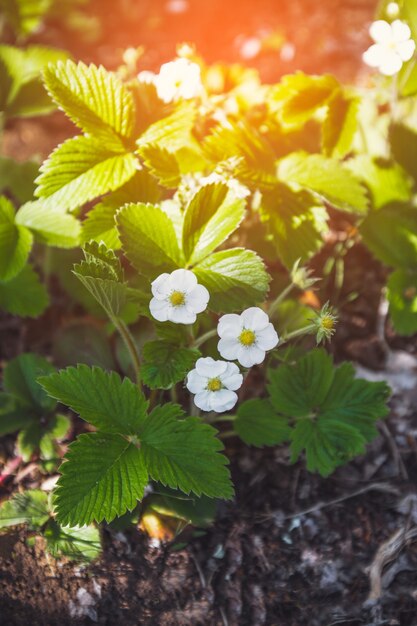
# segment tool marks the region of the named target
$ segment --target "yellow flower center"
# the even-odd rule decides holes
[[[323,316],[323,318],[321,320],[321,325],[323,329],[328,330],[333,330],[334,326],[334,321],[333,317],[329,316]]]
[[[180,306],[184,305],[185,301],[185,295],[183,292],[177,291],[173,291],[169,297],[170,301],[173,306]]]
[[[208,381],[207,385],[207,389],[210,391],[215,392],[220,390],[223,386],[221,380],[218,378],[213,378]]]
[[[247,346],[252,346],[256,339],[256,335],[253,331],[248,329],[244,329],[239,336],[239,340],[242,345]]]

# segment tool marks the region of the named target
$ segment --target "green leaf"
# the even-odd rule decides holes
[[[232,234],[243,220],[246,203],[244,199],[239,199],[228,189],[227,185],[221,183],[204,186],[193,196],[186,209],[184,217],[182,237],[182,244],[187,264],[195,264],[206,257]]]
[[[150,495],[147,499],[146,507],[146,511],[150,510],[162,515],[175,518],[198,527],[206,527],[212,524],[216,515],[217,502],[210,498],[203,496],[197,498],[192,496],[188,498],[183,495],[180,491],[172,490],[158,485],[158,492]]]
[[[266,222],[269,233],[280,258],[287,268],[291,268],[299,258],[303,263],[310,258],[321,249],[324,243],[324,235],[328,231],[327,222],[328,216],[326,210],[310,192],[304,190],[296,192],[286,185],[278,183],[273,189],[264,192],[262,196],[261,211],[262,219]]]
[[[165,148],[160,147],[159,144],[144,145],[140,150],[140,155],[143,159],[145,164],[153,175],[157,178],[160,184],[168,188],[175,188],[179,185],[181,178],[181,174],[178,162],[174,153],[170,152]]]
[[[144,453],[132,443],[120,435],[105,433],[90,433],[81,435],[70,446],[60,470],[61,474],[55,492],[54,502],[58,523],[73,526],[90,524],[93,520],[100,522],[104,520],[108,522],[134,508],[138,500],[142,499],[148,480],[148,475],[144,462]]]
[[[17,35],[25,37],[38,30],[53,4],[53,0],[0,0],[0,7],[4,10],[6,19],[11,25]]]
[[[0,194],[6,190],[10,192],[20,205],[31,200],[34,194],[35,186],[34,181],[38,172],[39,164],[35,161],[18,162],[13,159],[5,157],[0,157]]]
[[[125,206],[117,213],[116,218],[119,234],[125,254],[129,260],[139,273],[149,277],[154,278],[163,272],[171,272],[184,264],[172,221],[161,208],[148,204],[137,203]]]
[[[4,528],[17,525],[26,524],[32,529],[39,529],[49,520],[48,498],[47,494],[40,490],[31,490],[21,493],[17,493],[8,500],[2,503],[0,507],[0,528]]]
[[[48,113],[55,109],[55,104],[51,101],[41,83],[40,77],[41,71],[48,63],[68,58],[68,52],[42,46],[29,46],[24,50],[16,47],[0,44],[0,110],[5,113],[6,117],[29,116]]]
[[[204,155],[211,161],[217,165],[219,162],[239,158],[243,161],[246,171],[260,170],[259,174],[262,178],[262,173],[273,175],[275,174],[274,162],[275,162],[275,155],[271,147],[265,138],[254,128],[246,122],[242,120],[236,123],[228,120],[228,125],[219,125],[214,128],[208,136],[204,139],[203,146]]]
[[[233,489],[227,467],[228,459],[219,451],[223,450],[223,445],[216,437],[217,430],[197,419],[190,417],[183,420],[178,419],[182,414],[181,408],[176,405],[168,404],[164,406],[157,406],[148,417],[140,430],[141,447],[148,470],[153,479],[172,488],[177,488],[188,494],[192,491],[197,495],[205,494],[210,497],[228,499],[233,497]]]
[[[137,161],[132,153],[111,150],[106,143],[92,136],[78,136],[67,140],[56,148],[40,168],[40,175],[36,180],[37,186],[36,195],[43,199],[44,207],[64,212],[75,209],[105,193],[115,190],[127,182],[134,174],[137,168]]]
[[[82,224],[82,235],[83,241],[87,242],[93,240],[104,243],[109,248],[115,250],[119,249],[121,244],[117,232],[115,218],[116,212],[119,207],[118,205],[116,209],[111,201],[104,200],[93,207],[87,215],[85,220]]]
[[[407,269],[417,268],[417,210],[406,205],[394,205],[385,206],[377,211],[370,212],[361,225],[360,230],[364,243],[379,260],[389,266]]]
[[[197,277],[199,282],[207,288],[210,294],[209,308],[214,311],[224,313],[239,310],[265,300],[267,293],[270,278],[260,257],[254,252],[239,247],[214,253],[196,266],[193,270]]]
[[[401,9],[403,17],[407,22],[411,30],[412,36],[414,40],[417,36],[417,0],[407,0],[402,3]]]
[[[112,353],[110,341],[102,327],[93,322],[86,320],[80,320],[61,328],[54,337],[53,352],[54,362],[59,366],[63,367],[80,363],[88,365],[97,365],[107,370],[116,369],[115,361]]]
[[[17,451],[25,463],[27,463],[31,461],[33,455],[38,451],[42,435],[39,421],[33,420],[31,424],[26,428],[18,433],[17,442]]]
[[[236,419],[233,422],[233,428],[242,440],[247,444],[259,447],[268,446],[272,446],[288,440],[291,432],[287,419],[277,414],[268,400],[264,399],[252,399],[245,402],[238,407]]]
[[[74,266],[74,273],[77,277],[93,296],[102,307],[111,319],[119,316],[123,309],[126,303],[126,284],[118,282],[114,280],[101,277],[97,264],[89,262],[84,261]]]
[[[361,214],[366,213],[368,205],[365,189],[349,170],[337,161],[318,154],[294,153],[278,161],[278,176],[284,183],[295,183],[313,192],[337,208],[344,211]]]
[[[161,193],[156,181],[146,170],[138,170],[131,179],[116,191],[108,195],[91,210],[87,215],[85,220],[82,225],[83,228],[82,235],[84,242],[93,239],[99,242],[102,241],[110,248],[114,250],[118,249],[121,245],[116,227],[115,216],[118,209],[127,203],[138,202],[148,202],[153,203],[159,201]]]
[[[386,416],[389,412],[386,403],[391,391],[385,382],[370,382],[366,380],[355,378],[355,371],[352,363],[344,363],[336,369],[331,389],[326,399],[321,406],[321,420],[337,420],[357,429],[366,441],[370,441],[378,434],[375,425],[376,420]]]
[[[13,433],[19,430],[26,428],[32,424],[33,420],[33,414],[24,407],[23,408],[20,402],[11,394],[0,392],[0,436]]]
[[[307,461],[307,468],[311,471],[318,471],[324,476],[328,475],[339,465],[364,451],[364,445],[376,435],[375,423],[377,419],[384,417],[388,412],[386,404],[390,391],[386,383],[375,383],[355,378],[355,370],[351,364],[345,363],[336,369],[333,365],[332,358],[321,349],[315,349],[302,358],[295,364],[282,365],[275,370],[269,372],[270,383],[268,387],[272,405],[279,414],[285,416],[295,424],[291,436],[292,463],[305,449]]]
[[[62,527],[53,520],[50,520],[43,534],[47,543],[47,549],[56,559],[65,556],[76,561],[91,561],[99,557],[102,549],[99,529],[93,525],[74,528],[68,527]]]
[[[49,302],[48,295],[44,286],[40,283],[37,275],[31,266],[27,265],[17,276],[8,282],[4,283],[0,283],[0,308],[12,314],[24,317],[37,317],[43,313]]]
[[[15,278],[6,283],[0,283],[0,308],[14,315],[19,315],[23,317],[37,317],[43,313],[49,302],[48,295],[45,288],[39,281],[38,276],[31,266],[27,265]]]
[[[413,58],[408,62],[403,64],[403,66],[398,74],[398,91],[401,96],[405,97],[414,96],[417,92],[417,64],[415,58]]]
[[[296,365],[284,365],[274,370],[269,371],[270,384],[268,386],[272,404],[279,413],[293,417],[304,417],[309,415],[314,407],[320,406],[326,397],[333,382],[334,370],[331,357],[322,349],[317,349],[311,351],[299,360]]]
[[[56,405],[55,401],[49,398],[37,381],[38,377],[42,375],[47,375],[55,372],[54,367],[44,358],[35,354],[28,353],[20,355],[9,362],[4,371],[4,388],[6,392],[15,396],[25,407],[29,407],[42,414],[49,412],[54,409]]]
[[[26,227],[34,233],[37,240],[47,245],[65,248],[75,247],[78,245],[81,228],[80,222],[71,215],[65,214],[61,211],[53,210],[45,207],[41,200],[27,203],[20,208],[16,215],[16,224]]]
[[[48,66],[44,72],[44,83],[49,93],[58,106],[67,114],[70,119],[86,133],[91,133],[98,142],[104,141],[107,149],[124,149],[124,140],[130,138],[134,127],[134,121],[135,115],[132,95],[113,73],[106,71],[102,66],[98,68],[92,64],[88,66],[80,62],[76,64],[69,60],[65,62],[58,62],[56,66]]]
[[[199,350],[186,348],[178,348],[177,346],[166,341],[152,341],[145,344],[143,348],[143,363],[141,369],[141,376],[144,383],[151,389],[170,389],[174,384],[183,380],[188,372],[192,369],[197,359],[201,354]]]
[[[359,431],[345,423],[334,420],[313,421],[307,418],[303,418],[297,422],[296,426],[291,436],[292,440],[291,449],[291,461],[295,462],[304,448],[306,452],[307,469],[312,472],[318,471],[323,476],[328,476],[339,465],[364,452],[365,448],[365,441]]]
[[[189,144],[192,140],[191,132],[196,118],[196,108],[194,102],[183,102],[177,106],[176,110],[172,114],[157,121],[150,125],[140,137],[137,141],[138,151],[141,156],[143,146],[156,145],[160,148],[174,152]]]
[[[6,282],[17,276],[23,269],[27,261],[33,242],[33,237],[29,230],[23,226],[16,224],[15,219],[15,212],[12,204],[5,196],[0,196],[0,280]]]
[[[114,434],[131,435],[135,434],[142,425],[144,421],[148,403],[136,385],[128,378],[121,379],[116,372],[109,373],[97,367],[90,368],[86,365],[79,365],[75,368],[70,367],[57,373],[39,379],[40,384],[51,397],[67,405],[84,419],[104,433]]]
[[[102,243],[92,241],[85,244],[83,250],[86,262],[89,264],[96,266],[95,273],[98,277],[106,278],[122,282],[124,278],[124,272],[120,260],[116,255],[113,250],[109,249]]]
[[[393,325],[397,333],[404,336],[409,336],[417,332],[417,273],[404,269],[399,269],[390,274],[387,283],[387,295],[389,303],[389,311]]]
[[[393,161],[380,158],[373,158],[368,155],[359,155],[348,161],[347,166],[354,173],[356,177],[362,180],[368,188],[370,192],[373,209],[379,209],[390,203],[397,202],[406,202],[410,201],[412,190],[411,180],[402,167]]]
[[[336,89],[328,102],[328,107],[326,116],[323,123],[322,132],[322,145],[324,154],[330,157],[343,158],[351,150],[353,141],[357,128],[357,121],[359,105],[359,99],[351,95],[347,94],[341,89]]]
[[[414,180],[414,182],[417,182],[417,133],[412,129],[404,124],[394,123],[389,127],[389,138],[392,156]]]
[[[41,83],[39,76],[22,85],[13,100],[9,105],[7,109],[7,116],[11,118],[16,117],[31,117],[41,115],[46,115],[55,109],[54,105],[45,89]]]
[[[337,80],[330,75],[316,76],[310,76],[299,72],[293,75],[284,76],[276,91],[275,99],[279,99],[280,96],[285,98],[282,108],[280,110],[280,119],[284,124],[297,125],[303,124],[313,116],[317,110],[326,105],[329,98],[339,86]]]
[[[111,320],[119,317],[125,306],[127,295],[127,286],[124,281],[122,268],[119,260],[113,251],[108,249],[104,244],[92,241],[85,244],[84,253],[86,259],[79,264],[75,264],[73,272],[91,294],[102,307]]]

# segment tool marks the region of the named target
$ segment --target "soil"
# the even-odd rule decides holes
[[[122,532],[103,528],[104,551],[100,559],[87,567],[47,556],[41,537],[30,548],[28,532],[14,530],[0,537],[0,626],[95,624],[115,626],[417,626],[417,544],[413,542],[417,516],[417,407],[416,363],[417,341],[397,338],[387,322],[383,336],[384,315],[380,305],[385,272],[360,245],[348,254],[345,261],[345,282],[340,296],[341,316],[337,334],[331,348],[337,360],[349,358],[360,364],[362,376],[388,378],[394,389],[390,416],[365,456],[338,470],[328,480],[307,473],[302,463],[290,467],[286,448],[258,450],[248,448],[229,438],[226,447],[237,492],[234,503],[220,504],[215,523],[198,537],[188,528],[183,536],[165,544],[154,541],[137,528]],[[167,14],[164,2],[149,0],[135,3],[125,0],[114,11],[114,2],[92,0],[91,15],[101,14],[101,32],[95,42],[75,41],[68,32],[52,22],[35,40],[72,49],[75,57],[112,67],[118,64],[122,47],[144,44],[143,67],[156,69],[159,63],[172,57],[178,40],[196,41],[203,56],[209,61],[238,61],[239,36],[250,37],[266,28],[281,30],[297,50],[294,59],[276,64],[270,51],[249,63],[258,66],[265,80],[277,80],[281,74],[300,69],[311,72],[331,71],[344,80],[367,80],[359,63],[361,52],[368,44],[366,30],[375,7],[373,2],[328,0],[324,6],[309,0],[281,4],[276,1],[240,2],[238,11],[225,3],[190,1],[187,14]],[[59,113],[43,120],[25,120],[11,124],[6,131],[4,152],[22,160],[36,153],[43,157],[60,141],[74,132]],[[60,321],[50,315],[28,323],[5,315],[0,318],[0,356],[3,363],[22,351],[33,350],[47,354],[51,347],[50,332]],[[17,489],[35,484],[38,479],[36,465],[21,466],[0,488],[0,499]],[[0,441],[0,462],[13,455],[13,437]],[[355,290],[360,296],[348,303],[348,295]],[[255,372],[252,393],[257,394]]]

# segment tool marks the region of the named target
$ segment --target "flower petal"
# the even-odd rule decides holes
[[[151,285],[152,295],[153,293],[154,297],[160,300],[165,299],[169,294],[171,290],[170,281],[170,274],[166,273],[163,273],[154,280]]]
[[[204,411],[211,411],[211,397],[215,392],[206,391],[202,391],[202,392],[196,394],[194,398],[194,402],[197,407]]]
[[[227,389],[220,389],[222,390],[212,393],[210,400],[211,409],[216,412],[223,412],[232,409],[235,405],[238,399],[238,397],[236,393]]]
[[[240,333],[243,327],[243,321],[240,315],[234,314],[227,314],[222,316],[219,320],[217,328],[218,335],[221,337],[237,337]]]
[[[169,306],[166,300],[162,301],[154,297],[149,304],[149,308],[152,315],[157,321],[163,322],[169,320]]]
[[[254,331],[262,330],[262,329],[266,328],[269,323],[269,317],[263,310],[258,307],[251,307],[242,312],[241,316],[243,320],[244,327]]]
[[[186,383],[187,388],[190,392],[195,394],[206,390],[208,379],[207,377],[204,377],[199,374],[195,368],[188,373]]]
[[[196,320],[196,314],[188,309],[186,306],[174,306],[168,305],[168,320],[175,323],[186,324],[193,324]]]
[[[393,37],[393,33],[391,27],[389,23],[383,20],[377,20],[371,24],[369,29],[369,33],[371,37],[375,42],[380,43],[386,43],[391,42]]]
[[[225,361],[219,360],[215,360],[210,357],[202,357],[197,360],[196,365],[196,369],[199,375],[209,378],[215,378],[222,375],[226,370],[228,365]]]
[[[407,61],[411,59],[415,51],[416,47],[414,40],[410,39],[403,42],[397,43],[396,50],[403,62]]]
[[[253,365],[262,363],[265,358],[265,351],[259,348],[255,345],[251,345],[253,346],[245,347],[241,346],[238,352],[237,359],[241,365],[248,368],[253,366]]]
[[[276,347],[279,341],[278,335],[271,322],[265,329],[256,332],[256,346],[263,350],[270,350]]]
[[[392,76],[400,71],[403,64],[402,60],[400,56],[394,52],[390,53],[392,54],[387,54],[381,63],[379,67],[379,71],[384,75],[388,76]]]
[[[187,293],[186,300],[187,305],[196,313],[200,313],[204,311],[207,307],[208,302],[210,298],[210,295],[207,289],[203,285],[197,284],[192,290]]]
[[[172,282],[172,288],[187,293],[193,289],[197,284],[197,279],[195,275],[192,271],[184,269],[177,269],[170,274]]]
[[[226,359],[230,360],[234,360],[237,358],[237,354],[241,345],[236,337],[231,338],[225,337],[220,339],[218,343],[218,350],[221,356]]]
[[[363,53],[362,58],[365,63],[369,66],[375,68],[380,66],[381,56],[383,56],[384,52],[380,44],[373,44]]]
[[[404,22],[400,20],[396,20],[391,24],[392,36],[394,41],[398,43],[403,43],[410,39],[411,35],[411,31],[408,25]]]
[[[240,388],[243,382],[243,377],[237,365],[233,363],[229,363],[226,371],[221,377],[221,381],[224,386],[228,389],[234,391]]]

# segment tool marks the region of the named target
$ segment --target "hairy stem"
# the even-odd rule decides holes
[[[273,315],[276,311],[280,303],[288,296],[295,286],[294,283],[290,283],[277,297],[271,304],[268,311],[269,316],[272,317]]]
[[[213,329],[205,333],[200,337],[194,340],[193,345],[193,347],[197,348],[207,341],[208,340],[213,337],[217,335],[217,329]]]
[[[225,416],[221,416],[207,417],[205,421],[211,424],[213,424],[221,422],[232,422],[236,419],[237,415],[223,415]]]
[[[141,388],[141,382],[140,367],[141,367],[139,354],[132,335],[127,326],[123,320],[117,318],[113,318],[112,321],[122,338],[125,344],[130,356],[131,360],[135,373],[136,380],[139,387]]]
[[[219,433],[219,438],[221,439],[225,439],[238,436],[234,430],[229,430],[227,431],[226,431]]]
[[[156,389],[152,389],[149,398],[149,402],[150,410],[152,410],[155,406],[157,402],[158,398],[158,393],[160,392]]]
[[[306,326],[291,332],[286,335],[281,339],[279,343],[279,347],[284,344],[293,339],[304,335],[311,334],[317,330],[317,329],[316,325],[312,323]]]

